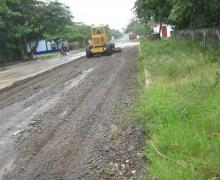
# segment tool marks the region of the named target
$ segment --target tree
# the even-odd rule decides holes
[[[137,0],[134,7],[136,14],[139,19],[147,24],[148,24],[149,21],[153,21],[159,23],[160,25],[159,34],[161,31],[162,27],[162,23],[164,23],[168,22],[168,18],[170,14],[172,8],[171,3],[169,0]]]
[[[76,46],[82,47],[86,45],[87,44],[89,39],[91,35],[91,27],[83,23],[77,23],[73,22],[69,25],[68,25],[64,28],[64,32],[62,36],[62,39],[64,39],[73,44]]]
[[[176,29],[181,29],[190,28],[194,29],[195,28],[200,28],[219,27],[220,25],[220,1],[218,0],[173,0],[172,3],[172,9],[169,18],[169,22],[175,25]]]
[[[79,46],[82,47],[87,45],[89,40],[91,36],[91,26],[89,26],[83,23],[79,23],[75,24],[77,25],[79,33],[79,37],[81,38],[78,38]]]
[[[109,37],[112,38],[110,37],[114,37],[116,39],[121,38],[123,35],[119,30],[108,28]]]
[[[38,2],[34,0],[22,0],[18,1],[14,0],[9,1],[7,0],[2,0],[0,4],[0,14],[1,20],[0,18],[1,23],[0,32],[0,38],[2,42],[0,47],[1,51],[1,56],[0,54],[1,59],[6,60],[4,61],[9,60],[12,58],[16,57],[16,59],[20,59],[22,57],[26,58],[27,54],[25,41],[26,42],[28,34],[32,31],[31,20],[33,16],[32,12],[34,8],[34,6],[36,6]]]
[[[162,23],[168,23],[173,25],[177,29],[184,29],[189,28],[193,29],[197,28],[201,28],[220,27],[220,0],[137,0],[134,7],[136,14],[139,19],[147,24],[151,21],[159,23],[162,25]],[[161,32],[161,25],[160,30]]]
[[[40,25],[40,27],[41,37],[47,40],[54,40],[57,44],[58,46],[58,42],[62,39],[63,39],[66,28],[72,24],[72,20],[70,20],[74,17],[71,14],[69,7],[57,1],[51,1],[47,3],[42,3],[42,5],[39,9],[38,19],[37,19]]]
[[[141,35],[146,35],[150,33],[152,31],[150,27],[146,24],[139,21],[135,19],[132,19],[128,25],[125,31],[125,33],[134,32],[137,34],[143,36]]]
[[[6,62],[12,60],[27,59],[31,55],[27,51],[27,43],[36,39],[36,43],[41,38],[56,39],[60,38],[60,36],[66,25],[71,23],[72,16],[68,7],[63,4],[56,1],[47,2],[36,0],[1,0],[0,3],[0,62]]]

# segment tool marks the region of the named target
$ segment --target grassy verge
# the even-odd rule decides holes
[[[171,40],[150,42],[143,40],[141,44],[141,51],[139,57],[139,62],[142,69],[146,68],[149,71],[151,83],[142,92],[135,109],[135,115],[137,119],[146,131],[148,139],[144,153],[149,160],[149,168],[151,175],[155,176],[159,179],[218,179],[220,176],[220,49],[201,47],[196,43],[192,42]]]
[[[39,58],[45,60],[43,59],[47,59],[53,57],[60,56],[60,52],[53,52],[55,53],[50,53],[39,55],[35,55],[34,58]]]

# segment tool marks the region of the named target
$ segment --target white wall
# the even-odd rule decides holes
[[[153,32],[155,33],[159,33],[159,26],[155,26],[157,27],[153,27]]]
[[[48,51],[52,50],[51,45],[51,44],[55,43],[53,41],[49,42],[51,41],[47,41],[47,48],[46,45],[46,41],[44,40],[40,40],[38,44],[38,46],[36,50],[38,52],[43,52],[48,50]],[[30,46],[31,44],[31,48],[33,48],[35,46],[35,42],[32,42],[29,44],[28,42],[27,47],[28,52],[32,51],[30,50]]]
[[[171,37],[171,32],[174,31],[173,27],[170,25],[167,26],[167,31],[168,37]]]
[[[171,35],[171,31],[173,31],[173,29],[171,25],[165,25],[165,24],[162,26],[167,26],[167,36],[170,37]],[[153,32],[155,33],[159,33],[159,31],[160,25],[155,26],[157,27],[153,27]],[[162,32],[161,30],[160,36],[162,37]]]

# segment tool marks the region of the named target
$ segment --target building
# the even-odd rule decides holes
[[[33,53],[34,55],[43,54],[54,52],[56,52],[60,50],[63,44],[68,43],[65,41],[61,40],[56,43],[57,42],[53,41],[40,40],[38,43],[36,50]],[[32,50],[33,48],[36,44],[36,42],[32,41],[34,42],[31,42],[27,44],[27,48],[28,52],[31,52],[31,48]]]
[[[136,40],[137,38],[137,34],[134,32],[130,32],[129,35],[129,40]]]
[[[160,35],[160,37],[164,38],[168,38],[171,37],[173,31],[173,27],[171,25],[163,24],[162,27]],[[154,24],[153,29],[154,33],[159,33],[160,25],[161,24]]]

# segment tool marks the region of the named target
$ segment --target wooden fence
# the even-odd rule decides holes
[[[202,42],[204,44],[220,44],[220,28],[208,28],[210,29],[205,29],[187,30],[182,30],[174,31],[173,36],[174,38],[179,39],[192,40],[196,40]]]

